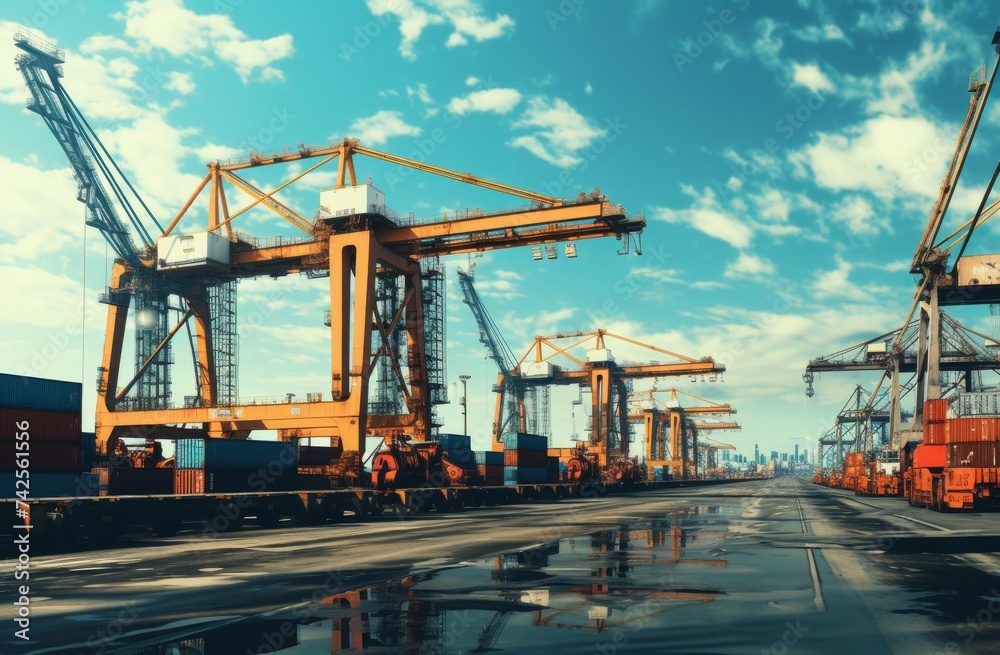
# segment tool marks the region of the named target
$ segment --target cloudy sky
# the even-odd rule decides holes
[[[559,197],[600,188],[612,201],[647,217],[641,256],[616,254],[619,242],[582,242],[577,259],[534,262],[524,249],[488,254],[475,262],[476,283],[516,355],[524,352],[535,334],[600,328],[693,357],[713,356],[729,367],[721,382],[674,380],[684,390],[738,407],[742,433],[717,435],[744,451],[813,447],[855,383],[872,384],[871,376],[826,375],[807,402],[801,375],[807,360],[895,328],[909,307],[915,282],[906,274],[968,105],[967,74],[993,55],[990,42],[997,19],[985,3],[719,0],[710,4],[669,0],[602,1],[374,0],[350,3],[300,2],[293,11],[255,0],[101,2],[17,0],[0,8],[0,125],[0,175],[6,200],[0,219],[0,370],[84,381],[86,417],[93,420],[93,383],[100,357],[105,315],[95,296],[107,285],[111,257],[98,232],[85,227],[72,176],[60,149],[37,116],[23,109],[27,91],[14,65],[13,33],[25,29],[65,50],[65,85],[162,223],[166,224],[199,182],[209,161],[356,136],[366,145]],[[267,317],[241,331],[241,396],[266,396],[323,391],[328,377],[328,337],[321,318],[327,303],[323,282],[293,277],[241,282],[241,314]],[[360,160],[358,177],[371,177],[395,210],[428,217],[463,208],[497,209],[520,204],[517,199]],[[478,447],[486,447],[496,373],[451,274],[447,344],[450,381],[469,373],[469,427]],[[988,177],[1000,112],[989,109],[952,208],[949,224],[958,224],[973,212]],[[282,198],[310,217],[334,172],[321,170]],[[261,236],[292,235],[292,229],[270,215],[251,213],[239,229]],[[555,445],[569,445],[572,391],[555,394]],[[995,334],[987,307],[957,313],[968,325]],[[441,409],[449,431],[460,432],[461,412],[456,402]],[[633,347],[608,344],[619,359],[655,359]],[[995,232],[986,228],[971,252],[990,253]],[[176,373],[176,394],[192,393],[186,373]],[[466,257],[447,259],[449,271],[470,265]]]

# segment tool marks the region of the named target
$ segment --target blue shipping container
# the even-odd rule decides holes
[[[453,450],[471,450],[471,439],[468,435],[448,434],[438,434],[436,440],[441,443],[442,450],[446,451]]]
[[[176,441],[175,452],[176,469],[211,469],[220,470],[253,469],[275,467],[296,469],[298,458],[296,444],[283,442],[219,439],[180,439]]]
[[[62,498],[84,496],[96,496],[98,492],[98,476],[91,473],[85,473],[31,472],[29,479],[28,499],[43,498]],[[15,498],[18,490],[24,487],[16,485],[15,472],[0,472],[0,498]]]
[[[512,433],[504,435],[504,450],[548,451],[548,438],[543,436],[525,433]]]
[[[504,466],[504,482],[505,486],[512,486],[520,484],[527,484],[546,483],[548,478],[548,472],[546,467],[522,467]]]
[[[503,452],[483,451],[475,451],[475,462],[477,465],[498,466],[503,466]]]
[[[0,407],[80,413],[82,406],[82,384],[78,383],[0,373]]]
[[[91,469],[96,455],[96,434],[93,432],[83,432],[81,436],[81,449],[82,469],[87,470]]]

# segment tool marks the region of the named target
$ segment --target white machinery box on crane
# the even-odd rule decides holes
[[[369,183],[352,186],[346,186],[342,188],[329,187],[321,190],[320,195],[320,205],[334,217],[347,216],[358,214],[371,213],[384,214],[385,208],[385,194]]]
[[[157,270],[167,270],[203,266],[210,266],[228,268],[231,261],[232,242],[226,237],[213,232],[197,232],[185,235],[170,235],[162,237],[157,241]]]
[[[989,255],[963,256],[958,260],[957,271],[958,285],[963,286],[994,285],[1000,284],[1000,255]]]

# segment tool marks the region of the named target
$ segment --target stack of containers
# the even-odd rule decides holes
[[[0,437],[0,497],[13,498],[17,489],[23,490],[25,486],[16,487],[16,475],[18,454],[28,453],[28,498],[61,497],[95,494],[96,483],[91,474],[81,474],[82,461],[81,412],[82,385],[77,383],[7,374],[0,374],[0,423],[3,427]],[[16,438],[24,433],[28,437]]]
[[[453,464],[470,471],[475,471],[477,466],[475,455],[471,448],[471,439],[468,435],[446,434],[440,434],[435,438],[440,442],[444,456]]]
[[[511,486],[522,484],[546,483],[548,477],[548,439],[543,436],[524,433],[512,433],[504,436],[504,485]]]
[[[474,454],[478,474],[484,479],[484,484],[488,486],[502,486],[504,483],[504,452],[480,451]]]
[[[949,426],[947,425],[949,402],[947,399],[937,399],[925,401],[923,410],[924,430],[924,434],[923,443],[929,445],[944,445],[947,441],[947,431]]]
[[[1000,419],[997,393],[962,393],[951,400],[950,409],[945,437],[947,466],[956,467],[997,468],[1000,464]]]
[[[174,494],[234,493],[245,492],[288,491],[295,487],[298,462],[297,445],[293,442],[285,442],[215,439],[178,439],[176,443],[175,453]]]

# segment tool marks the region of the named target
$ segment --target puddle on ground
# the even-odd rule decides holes
[[[693,506],[658,519],[641,521],[453,567],[428,570],[330,596],[322,600],[216,626],[130,644],[129,648],[109,648],[104,652],[134,655],[201,655],[272,653],[311,655],[334,653],[402,653],[416,655],[443,653],[520,653],[531,652],[572,653],[617,652],[634,648],[657,652],[680,632],[710,622],[704,608],[727,597],[723,587],[728,552],[723,546],[730,520],[739,516],[743,506],[736,504]]]

